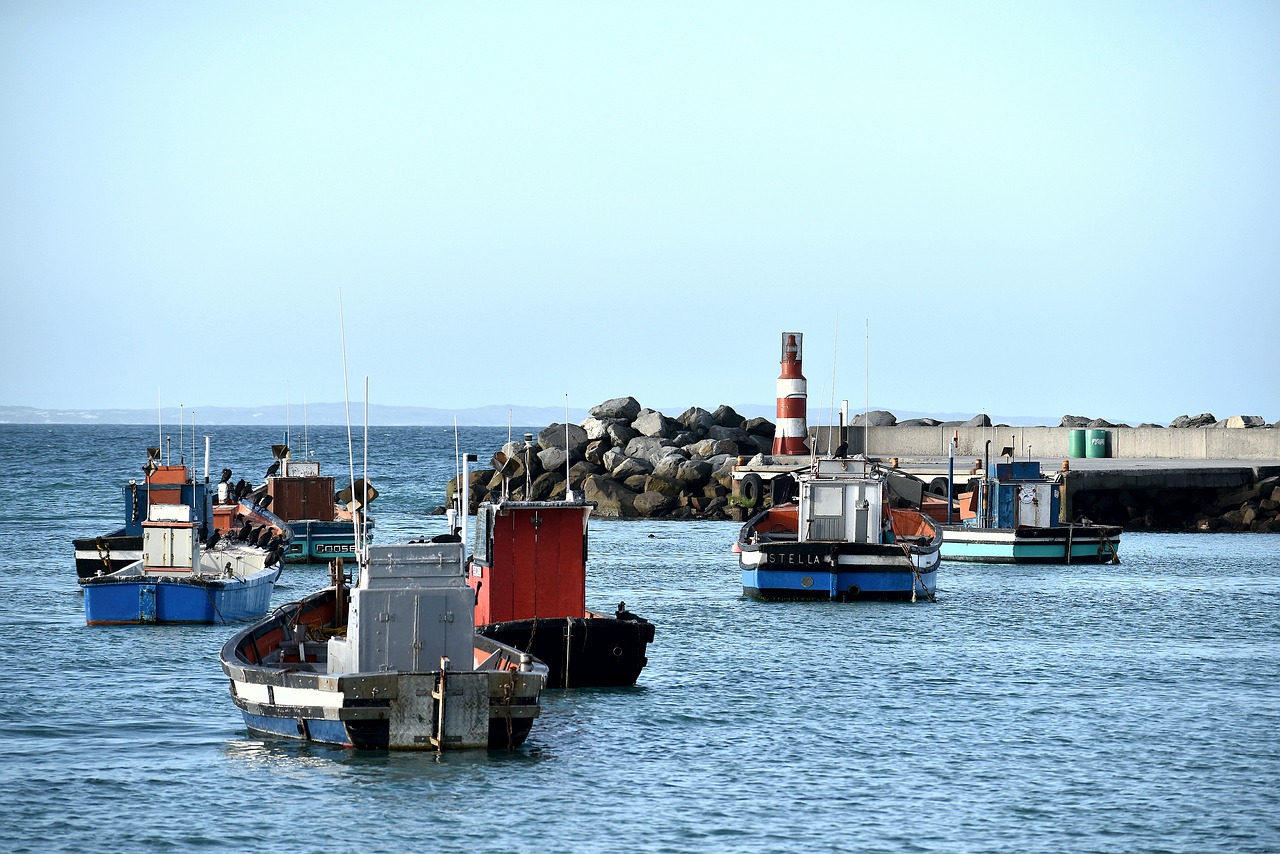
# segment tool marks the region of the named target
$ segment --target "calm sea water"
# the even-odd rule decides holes
[[[461,851],[1280,851],[1280,538],[1273,535],[1125,535],[1122,567],[1022,568],[943,564],[938,604],[780,604],[745,601],[731,547],[734,523],[592,522],[589,602],[604,607],[622,600],[658,626],[648,666],[634,689],[549,692],[529,743],[515,753],[365,753],[250,738],[233,706],[216,657],[228,627],[87,628],[71,555],[71,538],[108,531],[120,521],[119,485],[137,475],[158,429],[135,426],[4,426],[0,428],[0,655],[3,660],[0,847],[6,850]],[[454,435],[444,428],[375,428],[371,434],[369,475],[384,493],[375,506],[379,543],[443,531],[443,519],[429,515],[454,471]],[[214,466],[261,478],[282,428],[211,428]],[[346,431],[314,427],[307,438],[327,472],[346,482]],[[323,568],[288,569],[276,598],[283,603],[324,585]],[[487,460],[507,430],[464,429],[459,444]]]

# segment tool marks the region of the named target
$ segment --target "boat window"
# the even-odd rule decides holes
[[[490,507],[480,507],[476,515],[475,528],[472,546],[473,558],[485,563],[488,559],[490,537],[490,532],[492,513]]]
[[[843,503],[844,491],[842,486],[836,485],[814,485],[811,495],[812,505],[812,516],[819,517],[838,517],[843,515]]]

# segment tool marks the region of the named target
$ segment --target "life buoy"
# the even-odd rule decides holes
[[[742,504],[748,508],[756,506],[760,499],[763,487],[763,482],[761,478],[758,474],[752,472],[747,474],[741,479],[740,488],[740,496],[742,500]]]

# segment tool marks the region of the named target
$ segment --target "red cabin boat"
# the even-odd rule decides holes
[[[596,504],[580,500],[560,501],[499,501],[482,503],[477,511],[474,543],[466,580],[476,593],[476,632],[527,652],[548,665],[548,688],[627,686],[634,684],[646,662],[646,647],[654,638],[654,625],[626,610],[622,602],[612,616],[587,610],[585,599],[588,517]]]

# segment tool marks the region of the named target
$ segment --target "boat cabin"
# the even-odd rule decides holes
[[[133,479],[123,488],[125,525],[122,531],[124,535],[138,536],[143,534],[145,521],[150,518],[150,505],[186,505],[191,512],[194,520],[201,529],[202,536],[207,534],[211,511],[210,493],[205,483],[194,482],[187,465],[160,465],[154,461],[158,459],[159,448],[151,448],[149,452],[149,461],[144,482],[140,484]]]
[[[148,519],[143,523],[143,569],[146,575],[190,575],[199,563],[201,547],[191,507],[183,504],[166,504],[152,503],[149,507]]]
[[[1013,528],[1022,527],[1054,527],[1061,524],[1063,485],[1060,479],[1051,479],[1044,476],[1038,461],[1012,461],[993,464],[987,477],[980,480],[977,489],[961,496],[961,515],[964,526],[976,527]]]
[[[475,642],[471,592],[462,580],[462,543],[453,543],[417,543],[370,547],[368,563],[362,568],[357,586],[351,589],[346,635],[331,637],[327,643],[327,669],[329,673],[426,672],[441,669],[441,658],[449,658],[454,669],[472,669]]]
[[[884,541],[887,516],[884,501],[884,482],[881,477],[862,471],[863,465],[855,460],[818,460],[817,471],[798,476],[798,542],[830,541],[878,544]],[[849,466],[856,466],[859,471],[851,472]]]
[[[476,514],[474,543],[467,582],[476,592],[475,620],[478,625],[535,618],[581,618],[586,614],[585,592],[588,518],[595,503],[580,501],[503,501],[482,503]]]

